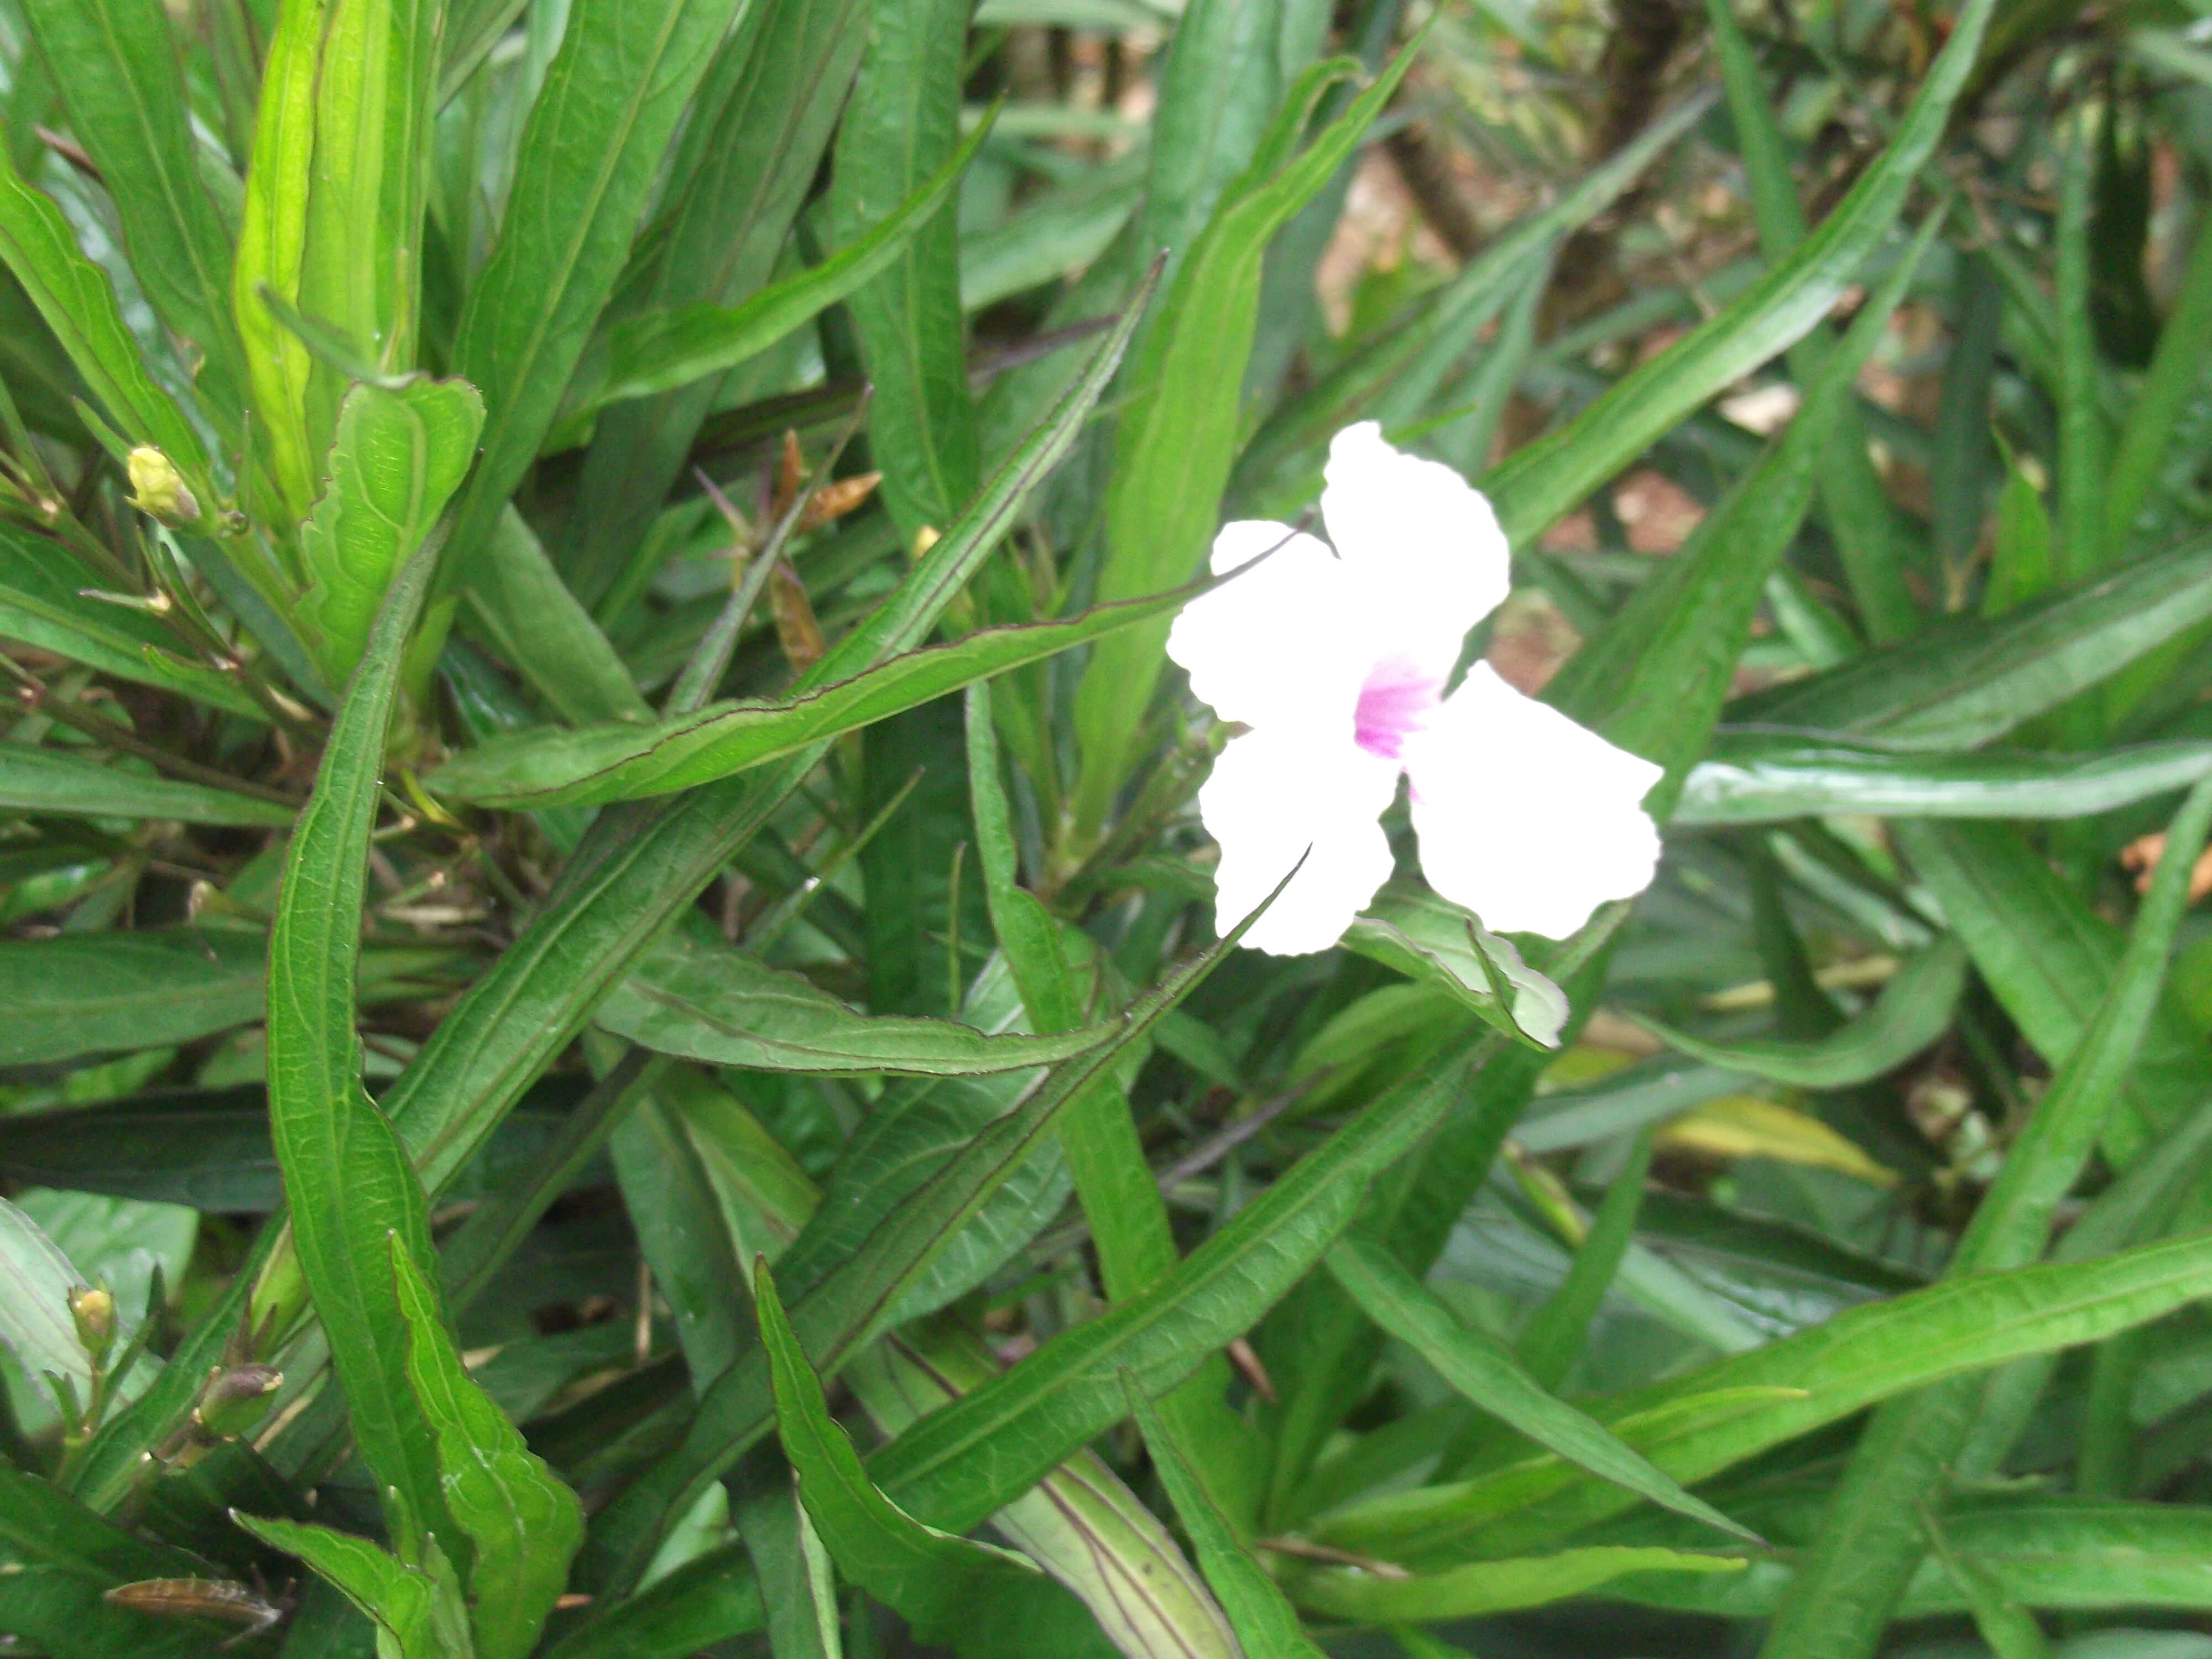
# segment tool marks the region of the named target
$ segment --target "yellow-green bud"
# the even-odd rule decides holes
[[[143,444],[132,449],[127,457],[128,472],[133,489],[132,504],[149,514],[167,522],[191,523],[201,518],[201,508],[189,487],[167,456],[160,448]]]
[[[99,1287],[82,1287],[70,1293],[69,1304],[79,1340],[95,1364],[104,1360],[112,1343],[116,1327],[115,1305],[112,1292]]]
[[[281,1387],[283,1379],[281,1371],[261,1364],[213,1368],[193,1415],[203,1430],[216,1438],[228,1438],[245,1433],[257,1425],[266,1412],[270,1396]]]

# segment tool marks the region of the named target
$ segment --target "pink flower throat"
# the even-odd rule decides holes
[[[1381,758],[1400,760],[1405,738],[1422,726],[1427,714],[1439,704],[1441,686],[1431,678],[1402,659],[1387,659],[1372,668],[1361,690],[1355,709],[1355,740],[1360,748]]]

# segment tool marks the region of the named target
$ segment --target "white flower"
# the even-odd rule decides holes
[[[1510,552],[1487,501],[1450,468],[1394,451],[1371,422],[1341,431],[1331,445],[1321,509],[1334,547],[1278,524],[1241,520],[1224,526],[1212,546],[1212,570],[1224,575],[1273,550],[1259,568],[1188,605],[1172,628],[1167,650],[1220,718],[1251,728],[1230,742],[1198,797],[1202,820],[1220,847],[1216,921],[1224,933],[1258,908],[1304,855],[1306,864],[1243,942],[1280,955],[1316,951],[1332,945],[1392,872],[1392,855],[1378,819],[1406,773],[1425,872],[1437,892],[1476,913],[1490,929],[1566,938],[1603,902],[1639,892],[1651,879],[1660,848],[1656,827],[1638,805],[1662,771],[1516,690],[1479,662],[1448,699],[1443,690],[1468,630],[1507,596]]]

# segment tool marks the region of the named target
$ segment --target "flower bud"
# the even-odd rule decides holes
[[[132,448],[127,458],[128,471],[133,489],[132,505],[166,522],[191,523],[201,517],[199,503],[168,457],[158,447],[143,445]]]
[[[252,1429],[264,1414],[270,1398],[283,1384],[283,1372],[264,1364],[246,1364],[234,1367],[213,1367],[193,1416],[201,1427],[210,1435],[222,1439],[236,1437]]]
[[[70,1292],[69,1305],[79,1340],[95,1364],[105,1359],[112,1343],[116,1328],[116,1310],[112,1294],[105,1288],[81,1287]]]

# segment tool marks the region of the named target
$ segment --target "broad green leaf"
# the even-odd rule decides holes
[[[1133,1377],[1126,1379],[1128,1401],[1159,1475],[1196,1549],[1200,1564],[1246,1652],[1297,1659],[1322,1659],[1322,1650],[1306,1636],[1282,1590],[1246,1550],[1205,1485],[1185,1448],[1178,1443],[1158,1410]]]
[[[913,195],[858,239],[810,269],[769,286],[739,305],[727,307],[708,303],[627,315],[611,325],[603,348],[587,352],[568,397],[578,411],[677,389],[733,367],[765,349],[872,279],[901,257],[918,233],[951,198],[965,169],[990,133],[987,118]]]
[[[180,928],[100,933],[65,933],[48,939],[0,941],[0,1064],[28,1065],[185,1042],[256,1020],[263,1010],[267,951],[262,935],[219,929]],[[403,948],[366,952],[361,977],[365,995],[414,994],[414,982],[433,979],[454,957],[446,951]]]
[[[2081,1041],[2057,1072],[1961,1236],[1946,1271],[1954,1277],[2012,1269],[2042,1255],[2054,1213],[2094,1152],[2106,1113],[2153,1018],[2174,934],[2186,905],[2189,873],[2212,825],[2212,781],[2197,785],[2171,828],[2168,848],[2130,936],[2126,952]],[[1885,1407],[1870,1423],[1769,1634],[1769,1651],[1823,1659],[1859,1652],[1876,1641],[1923,1551],[1923,1534],[1908,1510],[1964,1446],[1980,1391],[1969,1380],[1958,1379]]]
[[[1369,1623],[1455,1619],[1541,1605],[1587,1593],[1628,1573],[1737,1574],[1747,1565],[1740,1558],[1687,1553],[1657,1547],[1592,1546],[1545,1557],[1478,1562],[1432,1575],[1399,1580],[1356,1569],[1329,1569],[1293,1579],[1291,1589],[1299,1605],[1325,1616]]]
[[[566,1583],[568,1565],[583,1537],[580,1502],[526,1446],[520,1433],[465,1369],[428,1279],[395,1233],[390,1254],[407,1331],[407,1373],[415,1395],[436,1438],[437,1458],[448,1507],[472,1547],[468,1585],[475,1650],[480,1659],[526,1659]]]
[[[295,612],[330,685],[342,686],[360,660],[380,603],[397,571],[428,533],[473,461],[484,407],[475,390],[462,381],[418,379],[393,389],[356,383],[338,409],[335,434],[323,466],[326,486],[299,533],[299,556],[308,585]]]
[[[1127,377],[1105,507],[1107,551],[1097,588],[1103,601],[1125,600],[1188,582],[1199,569],[1214,532],[1237,447],[1240,392],[1254,338],[1266,247],[1277,231],[1323,186],[1380,112],[1412,63],[1419,45],[1406,48],[1375,82],[1299,151],[1298,137],[1317,99],[1349,67],[1340,61],[1308,70],[1290,92],[1249,167],[1228,189],[1177,270]],[[1094,650],[1079,685],[1074,712],[1083,768],[1074,809],[1078,837],[1097,836],[1135,759],[1135,744],[1162,666],[1167,623],[1138,628]]]
[[[35,0],[22,9],[70,114],[70,127],[96,166],[120,219],[134,273],[162,322],[204,354],[197,382],[215,406],[234,419],[240,409],[242,364],[228,303],[231,253],[228,235],[196,167],[194,140],[168,17],[155,0],[97,0],[86,4]]]
[[[216,512],[220,505],[198,435],[168,393],[155,382],[124,317],[107,274],[81,251],[58,205],[29,185],[0,145],[0,256],[35,306],[125,444],[156,447],[182,476],[198,508],[200,518]]]
[[[370,840],[380,804],[382,763],[403,653],[429,586],[436,545],[410,557],[391,586],[331,732],[312,796],[289,843],[278,908],[269,941],[267,1064],[269,1110],[298,1260],[331,1352],[361,1457],[377,1481],[396,1547],[410,1566],[422,1563],[427,1534],[450,1538],[433,1431],[411,1390],[406,1368],[407,1327],[390,1263],[393,1235],[419,1263],[434,1261],[424,1192],[386,1116],[364,1093],[354,988]]]
[[[1735,672],[1770,574],[1794,541],[1812,501],[1817,470],[1839,412],[1941,222],[1932,216],[1825,362],[1798,415],[1656,578],[1644,582],[1545,686],[1545,698],[1621,745],[1666,766],[1668,775],[1650,796],[1651,810],[1664,817],[1732,688]]]
[[[957,214],[939,207],[894,254],[891,266],[848,295],[845,306],[873,394],[870,457],[881,473],[884,504],[908,545],[923,527],[943,528],[966,506],[980,479],[981,449],[966,368],[959,291]],[[867,39],[852,95],[839,127],[824,220],[839,243],[854,245],[943,170],[957,149],[961,79],[969,9],[966,0],[871,0]]]
[[[1643,1024],[1668,1046],[1717,1066],[1808,1089],[1838,1089],[1878,1078],[1935,1042],[1948,1028],[1966,979],[1966,951],[1957,941],[1946,938],[1907,961],[1865,1012],[1825,1037],[1803,1043],[1778,1039],[1748,1039],[1734,1042],[1714,1042],[1647,1019]]]
[[[595,1018],[600,1028],[659,1052],[717,1064],[783,1072],[899,1072],[950,1077],[1022,1070],[1080,1055],[1113,1039],[1111,1024],[1053,1036],[990,1035],[951,1021],[860,1014],[793,971],[772,969],[732,946],[672,936],[659,944],[602,1004]]]
[[[267,718],[234,679],[212,668],[171,654],[179,642],[167,628],[140,610],[85,596],[101,584],[61,544],[31,535],[13,524],[0,523],[0,635],[45,649],[124,679],[179,691],[210,706],[258,720]]]
[[[2051,1647],[2039,1625],[2029,1613],[2008,1598],[1981,1565],[1960,1556],[1950,1542],[1946,1531],[1932,1510],[1923,1517],[1934,1558],[1968,1602],[1978,1632],[1998,1659],[2050,1659]]]
[[[2022,605],[1994,619],[1963,618],[1932,627],[1911,641],[1863,656],[1811,678],[1736,701],[1729,709],[1729,722],[1848,736],[1904,751],[1936,752],[1974,748],[2017,729],[2212,616],[2212,555],[2201,544],[2124,567],[2112,574]]]
[[[817,1369],[833,1376],[866,1341],[896,1320],[903,1302],[993,1199],[1054,1134],[1068,1105],[1085,1093],[1233,948],[1235,935],[1170,976],[1127,1012],[1115,1036],[1082,1059],[1062,1066],[1012,1109],[979,1132],[869,1232],[860,1248],[815,1269],[793,1303],[793,1323]],[[757,1349],[708,1389],[682,1445],[660,1461],[599,1516],[585,1558],[593,1582],[629,1583],[647,1565],[663,1528],[765,1430],[772,1409],[765,1364]],[[1061,1446],[1019,1485],[995,1497],[957,1528],[972,1526],[1064,1459],[1079,1441]],[[794,1257],[785,1258],[786,1279],[797,1283]]]
[[[1512,942],[1486,931],[1472,914],[1411,883],[1394,883],[1383,888],[1346,932],[1342,946],[1420,981],[1440,986],[1493,1027],[1547,1047],[1556,1047],[1570,1012],[1564,992],[1543,975],[1527,966]]]
[[[2201,1237],[2151,1244],[2091,1262],[2044,1265],[1953,1280],[1841,1313],[1816,1327],[1667,1381],[1589,1402],[1592,1415],[1674,1479],[1688,1485],[1893,1396],[2021,1357],[2088,1343],[2156,1318],[2203,1294],[2212,1278],[2212,1240]],[[1369,1501],[1338,1511],[1310,1528],[1319,1541],[1419,1567],[1544,1547],[1633,1505],[1631,1496],[1552,1456],[1449,1484]]]
[[[447,580],[463,586],[554,421],[573,372],[621,276],[672,137],[722,36],[755,0],[575,0],[562,33],[560,47],[524,127],[498,244],[470,289],[453,349],[453,368],[483,392],[487,410],[482,458],[461,496],[452,536],[455,552]]]
[[[801,685],[792,696],[773,701],[722,703],[648,726],[609,722],[571,731],[538,729],[495,738],[457,757],[431,775],[429,787],[452,799],[478,804],[533,807],[637,799],[690,788],[798,751],[994,675],[1158,617],[1193,597],[1189,589],[1097,608],[1065,621],[984,629],[952,642],[908,652],[839,682]]]
[[[105,764],[74,750],[13,743],[0,745],[0,807],[40,815],[100,818],[149,818],[244,827],[284,828],[291,823],[293,810],[280,802],[203,784],[185,782]]]
[[[1352,1235],[1332,1246],[1326,1259],[1330,1272],[1355,1302],[1390,1334],[1414,1348],[1450,1386],[1475,1405],[1581,1468],[1668,1508],[1741,1539],[1757,1536],[1682,1487],[1575,1407],[1549,1394],[1527,1373],[1508,1349],[1461,1322],[1389,1254]]]
[[[1942,52],[1930,65],[1887,147],[1814,233],[1746,294],[1674,345],[1640,365],[1569,424],[1520,449],[1482,481],[1510,544],[1524,547],[1678,421],[1742,375],[1775,356],[1820,324],[1891,228],[1917,179],[1947,130],[1953,105],[1966,86],[1991,14],[1993,0],[1972,0],[1960,10]]]
[[[561,720],[580,726],[591,722],[642,723],[653,714],[614,647],[568,588],[522,515],[510,506],[501,516],[465,581],[467,631],[497,652]]]
[[[88,1402],[93,1362],[77,1334],[70,1304],[71,1295],[87,1283],[70,1260],[29,1215],[15,1205],[0,1198],[0,1349],[12,1357],[34,1384],[49,1373],[74,1384],[79,1406]]]
[[[440,1583],[433,1569],[406,1565],[368,1540],[318,1525],[234,1514],[238,1524],[268,1547],[297,1557],[337,1589],[392,1641],[394,1659],[469,1659],[468,1632],[458,1594]]]
[[[844,1575],[902,1615],[924,1642],[944,1642],[1004,1584],[1038,1570],[1020,1556],[928,1528],[899,1509],[870,1481],[848,1440],[830,1415],[820,1384],[778,1299],[772,1276],[763,1262],[754,1270],[756,1304],[773,1382],[779,1431],[808,1512]]]
[[[1672,820],[1678,824],[1717,825],[1771,823],[1841,811],[1914,818],[2063,818],[2100,814],[2193,785],[2212,769],[2212,746],[2191,740],[2126,745],[2094,753],[1986,750],[1953,755],[1913,753],[1827,741],[1770,738],[1723,729],[1709,755],[1692,770]]]
[[[133,1659],[203,1659],[216,1632],[206,1624],[154,1616],[121,1607],[105,1600],[100,1581],[57,1566],[17,1566],[0,1577],[0,1625],[12,1638],[44,1651],[131,1656]],[[187,1568],[199,1565],[188,1557],[180,1566]]]

